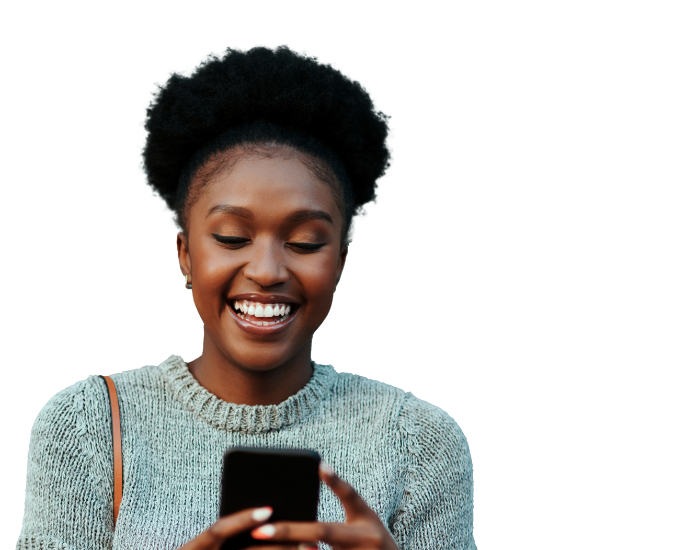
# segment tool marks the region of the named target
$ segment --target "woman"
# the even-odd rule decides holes
[[[191,77],[172,76],[148,111],[144,161],[149,182],[177,215],[179,264],[204,324],[203,355],[189,363],[174,355],[160,364],[113,375],[121,406],[124,494],[117,521],[113,526],[111,412],[105,382],[95,375],[55,395],[37,417],[31,437],[24,524],[17,548],[216,549],[228,538],[247,530],[273,548],[289,547],[291,540],[311,546],[321,542],[336,548],[474,548],[472,529],[472,464],[466,440],[456,423],[443,411],[396,388],[314,363],[311,359],[312,336],[326,317],[346,262],[352,216],[374,197],[376,182],[388,165],[386,116],[375,111],[367,92],[332,68],[286,49],[255,48],[247,52],[229,50],[223,58],[209,58]],[[333,469],[323,466],[318,522],[265,524],[269,509],[248,510],[218,519],[221,458],[225,449],[234,446],[314,448]]]

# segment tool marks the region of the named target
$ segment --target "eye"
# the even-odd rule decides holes
[[[229,246],[226,247],[232,249],[237,249],[242,247],[250,241],[250,239],[240,237],[230,236],[224,236],[213,233],[212,234],[218,242]]]
[[[300,248],[300,249],[313,251],[319,249],[325,245],[325,243],[306,243],[290,242],[292,243],[288,243],[288,245],[296,248]]]
[[[216,235],[215,233],[211,233],[216,239],[219,243],[228,244],[238,245],[242,245],[251,239],[244,239],[240,237],[225,237],[221,235]],[[327,243],[320,243],[316,244],[312,243],[287,243],[294,247],[313,252],[319,249]]]

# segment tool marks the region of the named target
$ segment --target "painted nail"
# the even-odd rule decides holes
[[[252,531],[251,534],[252,537],[258,539],[269,539],[274,535],[276,531],[274,525],[264,525]]]
[[[335,473],[333,469],[327,464],[323,462],[320,463],[320,468],[323,473],[329,476],[331,476],[335,475]]]
[[[268,507],[265,507],[256,509],[252,513],[252,518],[256,521],[262,521],[266,520],[271,516],[272,512],[272,508]]]

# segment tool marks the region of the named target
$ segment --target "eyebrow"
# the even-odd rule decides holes
[[[286,218],[286,221],[294,223],[301,223],[314,220],[321,220],[326,221],[331,224],[334,224],[332,217],[326,211],[315,209],[303,209],[293,213]],[[225,204],[221,204],[212,207],[206,217],[215,213],[222,214],[228,214],[247,219],[254,219],[253,213],[248,208]]]

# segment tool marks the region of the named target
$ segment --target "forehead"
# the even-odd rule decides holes
[[[265,210],[269,213],[275,212],[284,213],[292,210],[318,208],[325,210],[334,215],[334,219],[338,219],[339,214],[337,205],[329,186],[316,178],[297,156],[283,156],[268,158],[247,156],[238,160],[231,169],[216,175],[210,180],[203,194],[194,205],[192,211],[208,212],[214,205],[225,203],[257,210]]]

